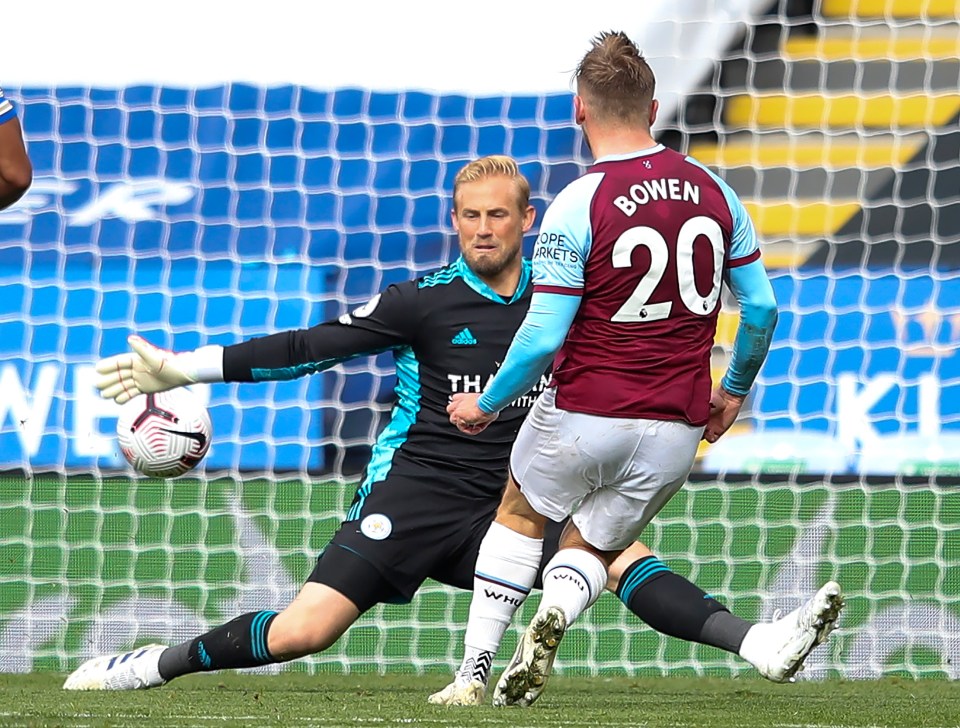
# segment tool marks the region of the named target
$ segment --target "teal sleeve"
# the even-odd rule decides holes
[[[726,373],[721,381],[721,386],[733,395],[745,396],[749,391],[767,355],[778,317],[777,306],[772,286],[761,261],[755,261],[748,264],[730,269],[728,275],[729,286],[740,306],[740,320],[734,344],[732,357]]]
[[[534,292],[529,310],[508,351],[502,366],[487,386],[478,401],[479,408],[488,413],[499,412],[520,396],[525,394],[534,386],[551,363],[564,341],[579,307],[581,297],[565,294]]]

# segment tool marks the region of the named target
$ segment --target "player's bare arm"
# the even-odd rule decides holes
[[[728,393],[722,386],[717,386],[712,393],[710,401],[710,410],[709,419],[704,431],[703,439],[710,443],[714,443],[731,427],[738,417],[746,397]]]
[[[451,423],[467,434],[479,434],[491,423],[497,419],[499,413],[488,413],[478,407],[479,394],[472,394],[458,393],[452,395],[450,404],[447,408]]]
[[[0,210],[5,209],[20,199],[31,185],[33,173],[32,166],[24,145],[22,130],[13,105],[4,96],[0,89]]]

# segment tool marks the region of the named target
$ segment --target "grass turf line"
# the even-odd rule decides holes
[[[446,683],[442,676],[354,674],[350,676],[286,674],[278,676],[223,674],[186,677],[157,690],[118,693],[112,692],[77,693],[61,691],[62,675],[42,673],[27,675],[0,675],[0,726],[316,726],[321,728],[404,725],[469,728],[538,728],[542,727],[667,728],[880,728],[910,726],[917,728],[957,728],[960,724],[960,692],[952,682],[903,680],[806,682],[781,686],[758,680],[679,678],[553,678],[540,702],[530,709],[448,708],[426,705],[426,696]]]

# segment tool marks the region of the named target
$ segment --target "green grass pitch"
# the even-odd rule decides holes
[[[298,726],[339,727],[388,726],[552,728],[642,728],[646,727],[685,728],[799,728],[960,727],[960,691],[954,683],[934,680],[916,682],[898,679],[857,682],[832,681],[777,685],[758,680],[677,678],[554,678],[540,701],[531,709],[446,708],[427,705],[426,696],[446,683],[442,676],[287,674],[268,676],[221,674],[187,677],[158,690],[123,693],[68,693],[59,689],[64,676],[46,673],[27,675],[0,675],[0,726]]]

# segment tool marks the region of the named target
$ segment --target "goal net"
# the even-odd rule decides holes
[[[179,642],[248,610],[282,606],[296,591],[346,511],[371,444],[389,411],[394,380],[389,357],[365,358],[297,382],[206,387],[215,440],[198,476],[161,482],[133,477],[124,468],[114,438],[116,407],[95,395],[93,362],[122,350],[131,331],[176,351],[306,326],[360,306],[383,287],[450,262],[458,251],[448,223],[452,177],[472,157],[500,152],[514,155],[529,178],[538,212],[589,163],[565,93],[487,95],[234,84],[200,88],[166,86],[6,88],[19,109],[37,178],[27,196],[0,219],[0,671],[67,670],[86,657],[153,641]],[[700,453],[695,474],[643,537],[663,561],[750,620],[795,607],[827,578],[839,579],[849,597],[839,633],[809,660],[806,675],[960,677],[960,186],[959,5],[953,0],[821,0],[813,9],[788,1],[730,21],[725,43],[706,67],[685,57],[704,23],[681,2],[666,31],[645,35],[666,101],[657,130],[662,140],[715,168],[743,198],[757,226],[782,312],[772,351],[742,418],[724,440]],[[457,659],[470,596],[429,582],[411,605],[374,608],[329,651],[283,669],[450,671]],[[747,674],[745,664],[724,652],[657,636],[606,594],[564,641],[557,668],[589,674]],[[721,316],[715,365],[724,367],[737,322],[733,308]],[[500,661],[516,642],[511,631]]]

